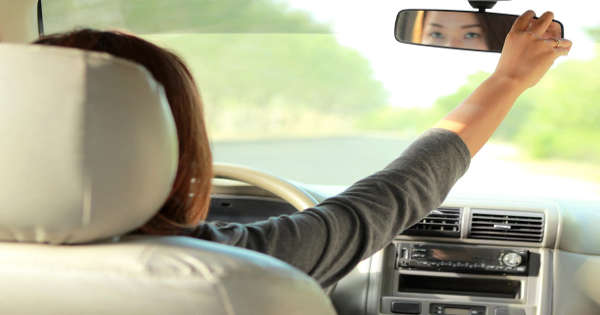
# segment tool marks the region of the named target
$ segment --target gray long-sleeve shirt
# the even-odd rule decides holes
[[[331,285],[348,273],[361,261],[389,244],[397,234],[414,224],[442,203],[451,188],[467,169],[470,162],[469,150],[457,134],[441,129],[431,129],[407,148],[402,155],[382,170],[355,183],[342,193],[326,200],[314,207],[298,213],[271,218],[264,221],[248,224],[231,223],[224,225],[204,223],[189,231],[187,235],[203,239],[250,249],[276,257],[304,271],[314,278],[324,287]]]

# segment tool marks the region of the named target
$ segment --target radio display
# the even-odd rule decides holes
[[[494,262],[498,256],[493,253],[486,253],[479,251],[475,251],[464,248],[457,247],[451,248],[429,248],[429,258],[444,261],[452,260],[456,261],[473,262]]]
[[[439,248],[432,248],[434,249],[429,249],[430,253],[430,258],[431,258],[443,261],[451,260],[462,261],[473,261],[484,260],[488,257],[479,257],[473,256],[473,251],[470,251],[464,248],[447,248],[443,249]]]

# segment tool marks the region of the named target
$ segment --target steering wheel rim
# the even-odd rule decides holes
[[[315,206],[318,202],[313,196],[294,184],[286,180],[276,176],[244,166],[226,163],[214,163],[213,168],[214,177],[218,178],[234,180],[249,184],[265,190],[271,193],[289,203],[299,211]]]

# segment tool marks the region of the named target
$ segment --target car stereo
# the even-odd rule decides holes
[[[528,270],[528,265],[529,251],[524,249],[484,247],[469,247],[437,244],[432,245],[417,243],[396,243],[396,268],[401,269],[415,269],[466,273],[487,274],[513,274],[520,275],[527,274]]]

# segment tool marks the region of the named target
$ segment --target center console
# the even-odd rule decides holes
[[[383,259],[382,286],[379,312],[383,314],[450,315],[522,315],[537,314],[537,307],[540,296],[541,285],[540,281],[541,261],[547,257],[539,249],[530,248],[438,243],[411,241],[396,241],[384,252]]]
[[[466,206],[458,203],[432,211],[429,215],[399,235],[385,248],[361,263],[350,274],[340,281],[332,294],[332,300],[339,314],[347,315],[552,315],[554,246],[557,235],[557,212],[549,205],[543,209],[533,205],[527,207],[519,202],[519,207],[509,202],[496,202],[503,208],[488,207],[484,204]]]

